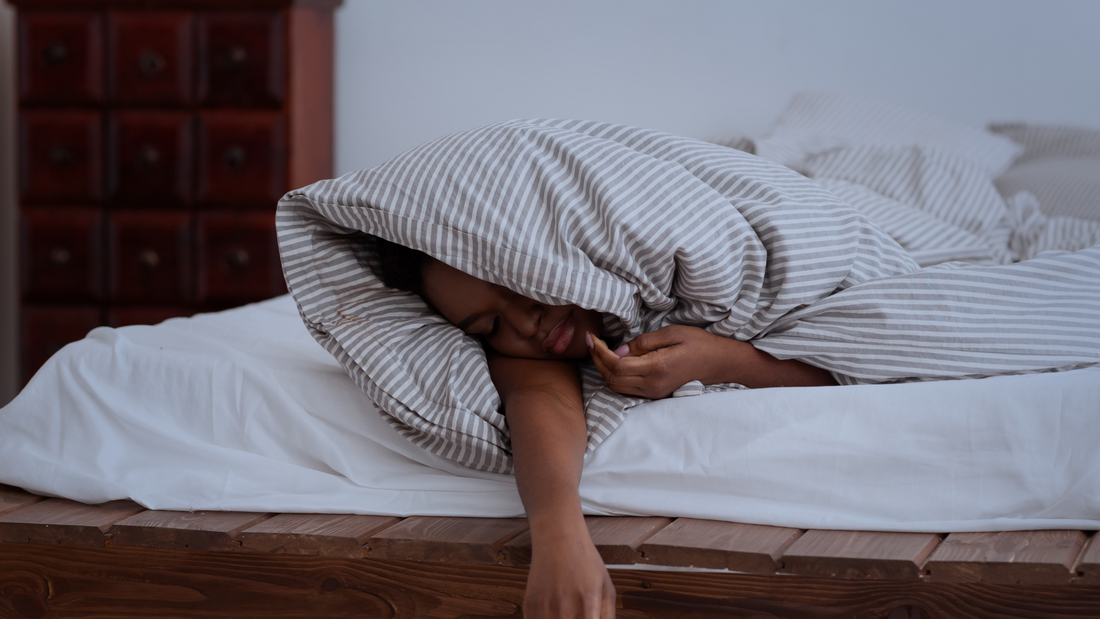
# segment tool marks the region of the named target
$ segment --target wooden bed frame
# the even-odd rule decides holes
[[[72,616],[149,617],[520,617],[531,541],[525,519],[154,511],[125,500],[92,506],[61,499],[48,499],[0,485],[0,617],[30,618]],[[679,518],[589,517],[589,529],[616,585],[619,618],[768,617],[926,619],[934,617],[1100,617],[1100,543],[1088,532],[1069,530],[986,533],[900,533],[805,530]]]

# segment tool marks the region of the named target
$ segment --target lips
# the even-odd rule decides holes
[[[552,354],[561,354],[566,350],[574,338],[575,331],[575,327],[571,312],[565,319],[551,330],[545,339],[542,344],[543,351]]]

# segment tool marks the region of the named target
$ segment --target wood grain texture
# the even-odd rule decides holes
[[[528,530],[526,519],[506,518],[410,517],[397,524],[370,537],[368,542],[370,558],[455,563],[484,564],[496,564],[502,562],[501,551],[505,543]]]
[[[87,505],[64,499],[47,499],[0,516],[0,542],[28,542],[36,544],[56,544],[86,546],[103,546],[108,540],[108,532],[113,523],[143,511],[141,506],[131,501],[115,501],[98,505]]]
[[[515,567],[353,559],[253,553],[228,553],[119,547],[91,548],[34,547],[4,543],[0,550],[0,616],[223,617],[227,616],[286,617],[463,617],[467,618],[518,617],[528,571]],[[854,618],[948,617],[960,619],[1094,617],[1100,605],[1100,586],[1011,586],[984,584],[931,583],[912,580],[874,581],[716,573],[611,570],[621,619],[770,617],[827,619]]]
[[[803,533],[800,529],[734,523],[686,518],[679,518],[655,534],[639,547],[644,562],[655,565],[670,566],[689,566],[729,570],[761,574],[773,574],[777,569],[779,556]]]
[[[0,515],[5,514],[38,502],[42,501],[43,497],[32,494],[16,487],[0,484]]]
[[[850,579],[879,579],[920,578],[921,566],[941,541],[940,534],[924,533],[905,533],[817,530],[811,530],[806,532],[787,549],[780,560],[782,573]]]
[[[402,519],[394,517],[332,514],[281,514],[261,522],[239,533],[237,538],[241,543],[241,551],[267,552],[359,558],[365,555],[367,550],[364,546],[371,535],[397,524]]]
[[[1088,543],[1077,564],[1074,569],[1074,583],[1096,585],[1100,585],[1100,539],[1095,532]]]
[[[644,561],[638,548],[647,540],[672,522],[672,518],[654,517],[621,517],[587,516],[585,520],[590,535],[601,557],[608,564],[631,564]],[[525,531],[504,545],[504,565],[530,565],[532,539],[529,531]]]
[[[270,514],[247,512],[194,512],[149,510],[117,522],[111,528],[112,544],[123,546],[138,546],[158,548],[189,548],[197,550],[235,550],[241,545],[235,538],[242,531],[270,517]]]
[[[290,187],[301,187],[333,176],[334,149],[333,126],[334,104],[334,52],[333,48],[334,24],[331,12],[311,9],[291,8],[289,25],[290,45],[294,53],[290,55],[289,112],[290,133],[288,183]]]
[[[1082,531],[1021,531],[986,533],[951,533],[932,554],[924,567],[927,580],[942,582],[976,582],[1006,584],[1065,584],[1070,582],[1073,575],[1071,569],[1077,561],[1087,537]]]

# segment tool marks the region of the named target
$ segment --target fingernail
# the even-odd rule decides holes
[[[629,346],[625,344],[615,350],[614,352],[617,356],[621,357],[625,357],[629,352]]]
[[[585,335],[585,339],[587,344],[589,348],[593,348],[594,346],[593,340],[590,332],[586,332]]]

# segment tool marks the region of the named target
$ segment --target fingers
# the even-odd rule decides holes
[[[616,590],[605,568],[603,589],[600,604],[600,619],[614,619],[616,614],[615,608],[616,602]]]
[[[606,380],[613,376],[643,376],[649,373],[650,363],[637,357],[622,357],[615,352],[611,351],[607,345],[599,338],[588,334],[591,342],[590,352],[594,363]]]
[[[675,325],[660,328],[655,331],[644,333],[635,338],[627,344],[630,354],[636,356],[640,356],[652,351],[682,343],[682,327]]]
[[[660,380],[655,380],[651,374],[663,372],[663,360],[652,355],[645,357],[631,357],[621,358],[611,351],[602,340],[593,336],[591,340],[592,344],[591,355],[594,364],[610,388],[619,394],[649,398],[659,398],[666,394]]]

